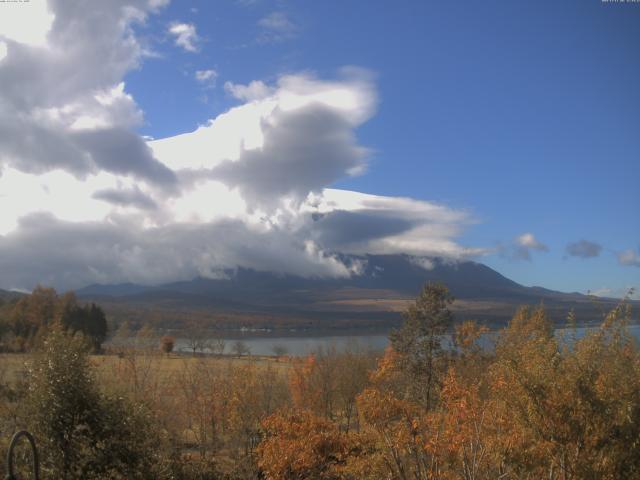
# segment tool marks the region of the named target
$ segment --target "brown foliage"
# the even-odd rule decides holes
[[[575,333],[559,340],[543,308],[520,308],[507,328],[500,332],[494,353],[482,350],[477,343],[486,330],[468,321],[455,328],[453,339],[456,350],[442,353],[437,376],[430,379],[427,369],[419,373],[407,359],[407,353],[388,348],[370,377],[370,382],[357,397],[358,428],[351,431],[340,430],[342,418],[338,410],[320,420],[324,410],[322,376],[315,377],[319,364],[317,357],[310,357],[292,368],[290,387],[296,410],[274,417],[268,427],[268,437],[259,448],[261,468],[273,478],[327,478],[460,479],[465,480],[539,478],[555,480],[584,479],[640,479],[640,355],[637,344],[625,328],[631,314],[621,306],[605,318],[601,327],[579,338]],[[432,382],[435,389],[430,403],[423,402],[411,382]],[[320,452],[311,448],[321,438],[331,446]],[[268,470],[272,461],[278,466],[274,471]],[[314,428],[323,434],[313,438]],[[276,451],[287,453],[277,458]]]
[[[172,352],[174,348],[175,344],[175,340],[172,336],[166,335],[160,338],[160,349],[163,353],[168,354]]]
[[[328,479],[340,478],[336,470],[337,466],[344,462],[347,452],[347,444],[334,423],[316,416],[305,410],[292,413],[277,413],[265,419],[262,424],[266,434],[265,438],[258,448],[259,459],[258,464],[267,480]]]

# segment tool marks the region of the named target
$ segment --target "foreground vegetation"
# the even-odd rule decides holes
[[[54,289],[37,286],[30,295],[15,298],[11,301],[4,301],[0,296],[0,347],[2,351],[10,351],[25,352],[40,344],[43,336],[47,334],[49,325],[58,324],[71,334],[81,333],[90,344],[94,351],[99,351],[107,335],[107,323],[104,311],[94,303],[84,305],[80,304],[72,291],[59,296]]]
[[[477,344],[485,329],[472,322],[455,324],[449,308],[452,299],[443,285],[428,285],[404,315],[404,326],[390,335],[391,346],[380,356],[358,351],[319,351],[306,358],[255,359],[171,356],[146,342],[121,348],[116,355],[90,356],[95,345],[80,330],[55,321],[38,332],[30,354],[0,357],[0,436],[5,442],[13,431],[25,427],[34,433],[42,453],[44,478],[59,479],[522,479],[640,479],[640,350],[626,328],[632,313],[623,303],[605,316],[601,326],[582,338],[557,338],[543,308],[522,308],[498,335],[495,350],[485,351]],[[453,349],[442,346],[443,335],[452,332]],[[569,326],[577,320],[569,315]]]

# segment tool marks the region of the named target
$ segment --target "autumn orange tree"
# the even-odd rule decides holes
[[[265,419],[262,424],[265,432],[265,438],[258,447],[259,460],[258,465],[267,480],[278,480],[321,479],[326,480],[343,478],[338,467],[346,461],[348,446],[346,439],[340,432],[337,426],[332,422],[317,416],[310,412],[302,410],[297,412],[285,412],[277,413]]]
[[[617,308],[607,316],[602,326],[571,345],[561,344],[553,334],[552,325],[542,308],[520,310],[498,341],[495,361],[491,368],[492,394],[501,417],[508,420],[502,423],[501,448],[504,455],[505,472],[516,478],[526,475],[562,480],[575,479],[595,479],[640,478],[640,357],[637,346],[624,327],[626,315],[623,308]]]
[[[565,336],[559,335],[543,307],[519,309],[507,327],[495,334],[495,348],[480,347],[487,329],[470,321],[455,326],[450,350],[442,347],[444,327],[451,319],[448,307],[450,298],[445,288],[426,287],[418,303],[405,316],[406,324],[401,328],[356,397],[357,429],[344,429],[336,408],[327,416],[322,399],[327,390],[318,373],[321,367],[316,356],[301,361],[292,369],[290,385],[295,410],[273,416],[265,426],[266,438],[258,449],[261,469],[270,478],[304,478],[454,480],[545,478],[553,480],[590,479],[640,479],[640,355],[637,344],[626,328],[632,316],[626,305],[621,305],[605,317],[600,327],[592,329],[580,339],[577,331]],[[334,376],[344,368],[332,368]]]
[[[0,318],[0,329],[11,333],[13,338],[12,345],[7,345],[15,350],[22,351],[30,350],[46,336],[48,330],[54,323],[58,323],[71,333],[80,332],[90,340],[94,351],[99,351],[107,336],[107,324],[105,315],[102,309],[95,304],[81,305],[73,292],[68,292],[59,296],[54,289],[38,285],[31,294],[23,296],[5,307]]]
[[[496,435],[496,420],[491,400],[487,399],[482,391],[482,378],[471,379],[460,375],[454,368],[450,368],[444,379],[440,397],[441,403],[437,411],[429,412],[430,434],[424,448],[435,458],[434,463],[438,465],[438,478],[472,480],[488,478],[500,478],[495,467],[501,458],[496,458],[493,440]]]
[[[356,345],[349,345],[345,350],[339,352],[333,347],[325,349],[321,348],[304,358],[293,360],[289,375],[289,387],[293,403],[296,408],[310,410],[316,414],[335,421],[339,423],[342,429],[348,431],[357,424],[356,403],[356,398],[368,383],[369,371],[375,364],[375,356],[366,351],[360,351]]]

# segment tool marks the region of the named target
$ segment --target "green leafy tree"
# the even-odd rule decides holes
[[[447,287],[441,284],[428,283],[423,288],[419,295],[403,314],[404,322],[401,328],[392,332],[390,338],[392,347],[399,355],[399,368],[408,375],[407,387],[411,396],[428,408],[432,406],[434,385],[437,380],[437,361],[442,353],[441,337],[453,326],[453,316],[449,308],[454,300]]]
[[[80,331],[90,339],[94,351],[98,352],[107,335],[107,324],[106,317],[103,310],[94,303],[82,306],[78,304],[76,296],[73,292],[68,292],[59,298],[58,317],[62,325],[73,333]]]
[[[133,405],[120,397],[104,395],[99,389],[89,362],[88,351],[90,347],[82,336],[68,334],[61,325],[57,324],[51,328],[29,372],[29,389],[26,400],[27,412],[26,418],[30,429],[34,432],[41,450],[43,473],[48,477],[66,480],[83,479],[134,479],[153,478],[156,436],[150,433],[153,422],[143,404]]]
[[[17,340],[16,345],[18,350],[27,350],[31,348],[37,343],[39,338],[45,335],[49,326],[55,322],[59,322],[63,327],[72,333],[80,332],[90,339],[94,351],[99,351],[107,335],[107,324],[104,312],[100,307],[94,304],[86,305],[80,305],[74,293],[69,292],[59,297],[54,289],[37,286],[32,293],[19,299],[11,308],[10,314],[5,312],[4,316],[8,318],[7,324],[11,332]]]

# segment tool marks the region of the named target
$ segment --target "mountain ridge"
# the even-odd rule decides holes
[[[458,316],[475,318],[486,323],[505,324],[519,305],[536,305],[543,302],[555,322],[561,322],[572,308],[582,321],[591,322],[601,318],[600,308],[596,308],[591,297],[578,293],[559,292],[541,287],[523,286],[481,263],[469,261],[452,262],[439,258],[402,255],[343,255],[341,259],[348,264],[363,264],[360,274],[345,278],[311,278],[238,268],[221,272],[226,278],[212,278],[197,277],[191,280],[172,282],[154,286],[147,286],[128,283],[105,285],[96,284],[77,290],[78,297],[98,301],[114,311],[131,311],[136,308],[172,316],[180,323],[180,318],[194,316],[229,328],[247,322],[254,324],[312,325],[318,327],[349,325],[363,327],[397,324],[401,318],[399,313],[418,293],[424,282],[441,282],[448,286],[455,298],[454,311]],[[615,305],[615,299],[598,299],[599,305],[607,309]]]

